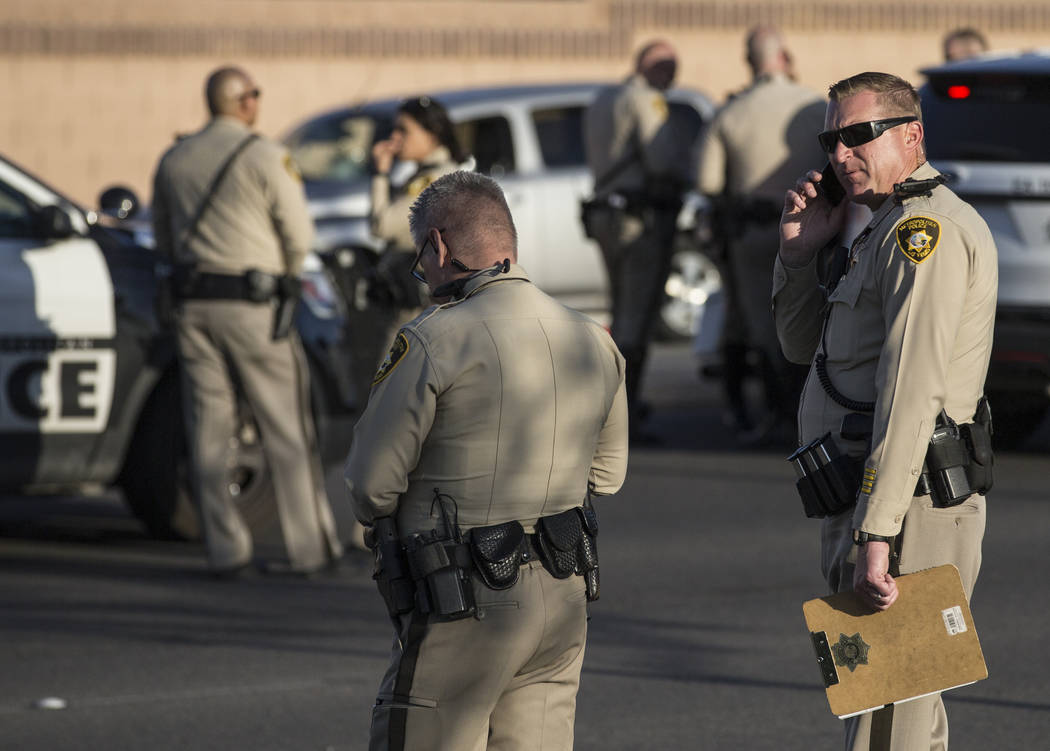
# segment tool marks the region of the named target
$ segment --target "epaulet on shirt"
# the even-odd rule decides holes
[[[939,175],[934,178],[922,180],[907,179],[901,183],[897,183],[893,185],[894,198],[898,203],[902,203],[906,199],[923,196],[927,197],[931,195],[933,190],[940,185],[946,183],[946,179],[943,175]]]

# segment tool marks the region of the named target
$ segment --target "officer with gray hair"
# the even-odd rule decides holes
[[[375,377],[368,405],[357,424],[344,476],[356,516],[370,528],[377,555],[376,579],[396,629],[392,658],[373,709],[370,749],[572,748],[576,698],[587,630],[587,600],[598,597],[596,518],[590,497],[617,492],[627,471],[627,420],[623,359],[603,327],[540,292],[517,263],[516,230],[500,186],[476,173],[456,172],[435,180],[412,205],[411,228],[418,249],[415,271],[439,302],[401,329]]]

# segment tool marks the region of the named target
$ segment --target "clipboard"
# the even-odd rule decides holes
[[[804,602],[803,609],[832,712],[842,719],[879,709],[885,706],[968,685],[989,675],[957,567],[950,564],[895,578],[900,593],[897,601],[887,611],[872,611],[854,592],[845,592]]]

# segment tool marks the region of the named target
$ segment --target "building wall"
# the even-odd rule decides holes
[[[1050,31],[1050,3],[1033,0],[988,0],[982,3],[930,0],[879,4],[849,0],[663,0],[388,0],[138,0],[6,0],[0,6],[0,67],[8,96],[0,114],[0,150],[89,206],[102,187],[117,183],[129,185],[148,201],[150,176],[157,157],[177,133],[194,130],[205,120],[201,85],[209,70],[231,61],[250,69],[264,91],[259,129],[274,137],[315,112],[356,100],[470,85],[581,80],[612,80],[626,74],[633,51],[651,36],[666,37],[680,49],[680,83],[703,90],[719,101],[748,82],[741,46],[746,29],[758,23],[774,23],[784,30],[795,59],[798,79],[817,89],[860,70],[885,70],[920,83],[919,68],[940,60],[940,39],[947,30],[966,24],[981,28],[996,50],[1037,47]]]

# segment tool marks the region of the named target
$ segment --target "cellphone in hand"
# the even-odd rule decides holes
[[[817,185],[818,192],[824,195],[832,206],[837,206],[845,197],[845,191],[838,179],[830,162],[829,162],[822,171],[820,181]]]

